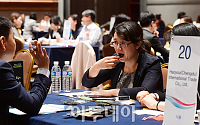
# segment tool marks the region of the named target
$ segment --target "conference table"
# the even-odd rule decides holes
[[[137,115],[134,113],[135,109],[143,109],[143,106],[141,105],[136,101],[136,103],[132,105],[123,105],[115,106],[118,108],[112,114],[112,115],[95,120],[97,121],[91,120],[83,120],[72,117],[63,116],[67,113],[69,113],[72,111],[66,111],[49,114],[44,114],[35,116],[23,115],[17,115],[9,113],[10,121],[13,123],[17,123],[21,125],[58,125],[71,124],[69,125],[76,124],[74,125],[85,124],[89,125],[92,124],[104,125],[113,124],[117,124],[122,125],[122,124],[126,125],[130,124],[143,125],[162,125],[162,121],[157,121],[152,119],[150,120],[141,120],[145,117],[151,116],[149,115]],[[61,105],[63,100],[69,99],[70,97],[58,95],[54,93],[50,93],[52,94],[49,94],[44,102],[46,104],[57,104]],[[95,102],[91,101],[89,101],[83,104],[74,105],[72,105],[80,108],[87,108],[90,106],[97,106]],[[85,90],[73,89],[72,92],[81,92]]]
[[[59,65],[61,69],[62,69],[62,68],[64,65],[64,61],[69,61],[71,62],[72,57],[75,47],[76,46],[71,46],[67,47],[55,45],[44,45],[46,46],[41,46],[41,47],[46,49],[47,53],[48,57],[49,55],[50,63],[49,68],[50,70],[53,66],[53,62],[55,61],[59,61]],[[96,54],[96,60],[98,61],[100,58],[100,54],[99,47],[97,45],[93,45],[95,46],[92,46]],[[24,49],[29,49],[28,45],[24,45]]]

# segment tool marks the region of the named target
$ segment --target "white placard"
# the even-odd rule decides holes
[[[185,36],[174,36],[172,39],[170,47],[170,54],[168,70],[167,83],[167,88],[165,102],[164,122],[162,123],[165,125],[193,125],[194,123],[194,116],[196,108],[196,102],[197,90],[199,71],[199,66],[200,50],[199,52],[200,39],[199,37]]]
[[[25,17],[24,24],[29,21],[30,17],[31,16],[27,15]]]
[[[63,40],[62,44],[67,47],[68,47],[68,42],[71,28],[71,21],[69,20],[65,20],[64,22],[63,35]]]
[[[115,21],[115,17],[111,17],[110,22],[109,32],[110,31],[111,31],[114,25]]]

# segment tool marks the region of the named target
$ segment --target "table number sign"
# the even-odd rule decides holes
[[[111,17],[110,20],[110,24],[109,31],[110,33],[114,25],[115,19],[115,17]]]
[[[68,47],[68,42],[71,28],[71,21],[69,20],[65,20],[64,22],[63,35],[63,40],[62,44],[67,47]]]
[[[165,100],[165,105],[164,120],[163,125],[193,125],[194,123],[194,116],[196,108],[196,101],[197,91],[198,81],[199,71],[200,45],[200,38],[198,37],[186,36],[173,36],[170,47],[170,53],[168,70],[167,83],[167,88]]]

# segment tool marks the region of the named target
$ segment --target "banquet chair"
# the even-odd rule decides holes
[[[161,68],[168,68],[168,63],[165,63],[161,65]]]
[[[112,56],[115,52],[114,47],[109,46],[112,44],[110,43],[108,43],[104,45],[102,51],[103,57],[110,56]]]
[[[166,89],[167,83],[167,79],[168,69],[166,68],[161,68],[163,79],[163,89]]]
[[[15,56],[14,59],[18,59],[23,61],[23,76],[24,86],[27,91],[29,91],[31,88],[30,81],[32,73],[33,64],[34,64],[33,58],[29,51],[30,50],[25,49],[21,49],[23,50],[18,51]]]
[[[96,22],[95,23],[99,28],[100,26],[100,24]]]
[[[108,80],[103,83],[102,82],[103,88],[103,90],[107,90],[110,89],[111,85],[111,79]]]
[[[82,41],[80,41],[76,46],[74,52],[72,56],[71,64],[72,70],[72,80],[73,88],[75,85],[76,89],[91,90],[103,90],[102,85],[95,87],[91,89],[87,88],[83,86],[82,85],[82,78],[85,72],[86,71],[92,66],[93,66],[96,61],[96,55],[93,48],[89,43]]]
[[[150,54],[154,56],[155,56],[155,52],[153,48],[151,46],[151,49]]]
[[[168,63],[165,63],[161,65],[161,69],[163,78],[163,89],[166,89],[167,83],[168,67]]]
[[[23,49],[23,41],[19,38],[15,36],[14,35],[16,44],[16,48],[15,55],[19,50]]]
[[[19,50],[24,49],[23,45],[23,41],[19,38],[15,36],[16,48],[15,55]],[[33,65],[32,73],[36,73],[38,68],[38,66],[37,65]]]

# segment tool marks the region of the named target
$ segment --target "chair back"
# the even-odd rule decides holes
[[[100,27],[99,23],[95,22],[95,24],[99,27]]]
[[[155,52],[153,48],[151,46],[151,49],[150,54],[154,56],[155,56]]]
[[[78,89],[89,90],[89,89],[83,86],[82,85],[82,78],[85,72],[86,71],[92,66],[93,66],[96,61],[96,55],[93,48],[89,43],[82,41],[80,41],[76,46],[74,52],[72,56],[71,64],[72,70],[72,80],[73,86],[75,85],[77,90]],[[98,90],[103,87],[101,86],[92,88],[92,90]]]
[[[112,44],[110,43],[108,43],[104,45],[102,51],[103,57],[110,56],[112,56],[115,52],[115,51],[114,47],[109,46]]]
[[[16,48],[15,55],[19,50],[23,49],[23,41],[19,38],[15,36]]]
[[[166,89],[167,83],[167,79],[168,69],[166,68],[161,68],[163,79],[163,89]]]
[[[168,63],[165,63],[161,65],[161,69],[163,78],[163,89],[166,89],[167,83],[168,67]]]
[[[161,68],[168,68],[168,63],[165,63],[161,65]]]
[[[27,91],[30,90],[31,87],[30,82],[31,77],[32,73],[33,64],[34,64],[33,58],[29,51],[30,50],[25,49],[21,49],[23,50],[18,51],[15,56],[14,59],[24,60],[23,61],[23,74],[24,86]]]

